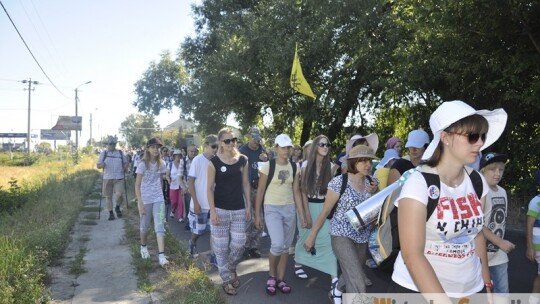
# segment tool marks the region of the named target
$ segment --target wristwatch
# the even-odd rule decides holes
[[[491,289],[493,289],[494,285],[492,279],[490,282],[486,283],[485,282],[485,287]]]

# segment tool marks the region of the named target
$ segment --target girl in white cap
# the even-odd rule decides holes
[[[289,254],[289,250],[295,235],[297,211],[300,221],[305,228],[304,214],[299,186],[299,174],[296,163],[289,160],[290,150],[293,146],[292,140],[285,134],[279,134],[275,140],[275,146],[276,158],[264,163],[260,169],[259,183],[257,189],[255,212],[255,226],[262,231],[263,225],[261,218],[261,208],[264,200],[264,216],[271,242],[269,257],[269,276],[266,282],[266,294],[275,295],[278,290],[285,294],[291,293],[291,288],[284,280],[285,272]]]
[[[499,109],[493,111],[483,110],[478,111],[461,101],[443,102],[430,117],[430,126],[434,137],[421,158],[428,162],[419,168],[424,172],[438,175],[441,185],[427,187],[426,178],[419,172],[412,173],[405,183],[396,202],[398,209],[399,235],[401,250],[394,265],[393,280],[388,291],[394,293],[421,292],[429,303],[431,299],[438,303],[452,303],[450,298],[462,297],[484,291],[491,292],[492,284],[488,268],[486,248],[486,240],[482,232],[484,218],[483,209],[485,198],[489,188],[484,178],[477,172],[468,170],[465,165],[475,160],[479,152],[493,143],[499,138],[505,127],[507,116],[505,110]],[[437,200],[436,210],[429,215],[427,209],[428,198]],[[472,179],[474,173],[482,189],[479,195]]]
[[[183,212],[184,206],[183,197],[182,193],[187,187],[183,178],[184,173],[183,172],[184,169],[180,162],[182,157],[181,149],[174,149],[173,154],[173,161],[168,165],[166,174],[166,178],[170,186],[169,193],[171,204],[170,218],[174,218],[177,214],[179,222],[183,222]]]

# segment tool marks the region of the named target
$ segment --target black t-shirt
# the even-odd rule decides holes
[[[391,167],[391,169],[395,169],[399,171],[400,175],[404,175],[402,174],[410,169],[416,168],[415,167],[412,163],[412,162],[406,159],[400,158],[402,159],[397,159]]]
[[[253,150],[249,148],[248,144],[243,144],[245,145],[241,146],[239,150],[241,154],[245,155],[248,159],[249,165],[250,166],[249,177],[250,181],[258,180],[259,176],[258,169],[258,162],[260,161],[259,157],[263,150],[261,145],[259,145],[257,149]]]
[[[241,155],[239,160],[235,163],[231,165],[225,164],[218,156],[214,157],[210,160],[213,164],[216,172],[215,177],[214,202],[216,208],[228,210],[237,210],[244,209],[245,207],[243,192],[243,181],[242,170],[246,162],[246,156]]]

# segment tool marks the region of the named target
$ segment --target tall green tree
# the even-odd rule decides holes
[[[155,120],[154,116],[152,115],[130,114],[121,124],[120,132],[126,140],[127,143],[132,147],[139,147],[144,145],[150,138],[154,137],[155,131],[160,130],[159,125]]]

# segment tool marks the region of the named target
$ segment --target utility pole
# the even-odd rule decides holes
[[[32,84],[37,85],[40,83],[37,81],[32,81],[30,77],[29,80],[23,80],[20,82],[24,83],[28,83],[28,89],[24,89],[29,91],[28,92],[28,112],[27,133],[27,153],[30,154],[30,149],[31,131],[30,127],[31,123],[31,92],[36,88],[32,88]]]
[[[89,126],[90,128],[90,137],[89,142],[91,146],[93,145],[92,138],[92,113],[90,113],[90,119],[89,123],[90,122]]]
[[[88,81],[84,83],[75,88],[75,117],[78,117],[78,88],[83,85],[91,83],[91,81]],[[78,148],[78,141],[79,135],[78,130],[75,130],[76,140],[75,144],[76,150],[77,152]]]

